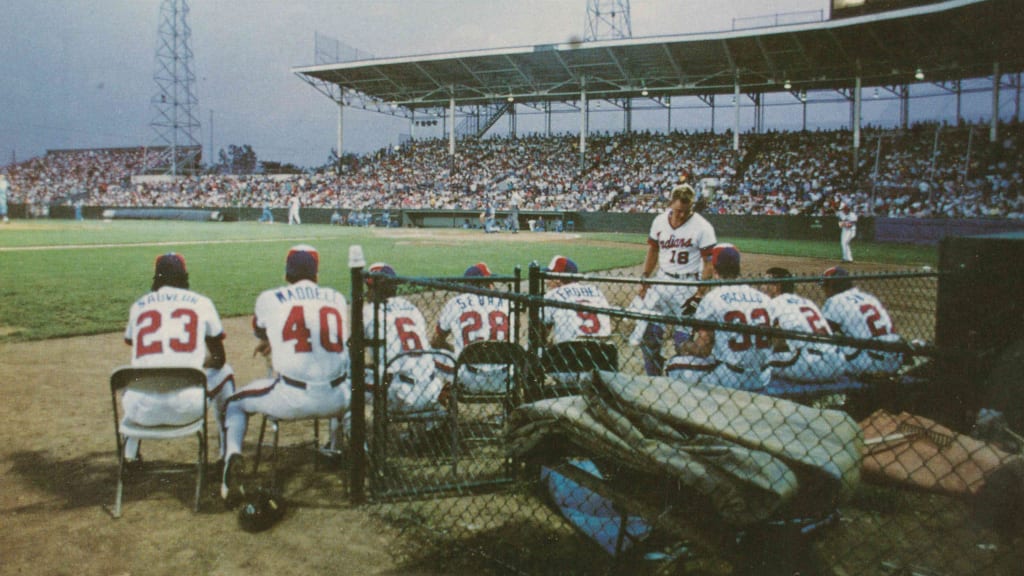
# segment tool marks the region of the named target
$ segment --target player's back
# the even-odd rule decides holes
[[[404,297],[393,296],[380,306],[368,301],[364,306],[365,336],[369,338],[377,337],[384,340],[387,359],[393,358],[400,353],[425,349],[429,341],[427,333],[427,324],[423,315],[416,305]],[[379,308],[381,325],[377,329],[377,318],[374,314],[374,308]],[[379,361],[386,360],[380,357]]]
[[[330,381],[348,373],[349,355],[345,344],[349,336],[349,319],[346,299],[340,292],[307,280],[301,281],[264,292],[257,298],[254,322],[257,328],[264,328],[271,347],[271,358],[275,370],[293,379],[309,382]]]
[[[467,344],[478,341],[504,341],[509,340],[511,325],[509,301],[499,297],[465,293],[454,297],[447,302],[441,313],[438,323],[440,328],[452,334],[455,354],[459,354]]]
[[[552,341],[558,343],[584,338],[605,338],[611,335],[611,320],[607,314],[546,306],[543,310],[544,323],[553,326]],[[572,283],[557,287],[545,294],[545,299],[579,304],[601,308],[609,308],[609,303],[601,290],[592,284]]]
[[[725,323],[767,327],[771,326],[771,317],[769,311],[770,300],[767,295],[747,285],[719,286],[708,293],[703,299],[697,310],[695,318]],[[712,353],[717,360],[738,368],[760,370],[771,347],[770,337],[730,331],[720,329],[715,331],[715,339]]]
[[[887,341],[893,341],[900,340],[890,315],[878,298],[871,294],[854,287],[834,295],[827,299],[823,308],[823,313],[827,320],[838,326],[844,335],[864,339],[877,339]]]
[[[817,304],[810,300],[797,294],[785,293],[772,299],[769,308],[769,312],[775,327],[785,330],[823,335],[827,336],[833,333]],[[793,345],[801,345],[798,341]]]
[[[124,339],[132,344],[132,365],[139,367],[202,367],[207,353],[205,338],[219,336],[224,332],[221,321],[211,300],[190,290],[163,285],[160,289],[145,294],[132,305]]]

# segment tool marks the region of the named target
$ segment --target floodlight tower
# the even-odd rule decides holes
[[[198,100],[194,91],[195,78],[192,68],[191,30],[187,20],[189,9],[188,0],[161,0],[154,75],[157,91],[151,102],[154,112],[154,117],[150,124],[155,134],[155,140],[147,154],[146,164],[148,168],[174,175],[195,171],[201,154],[201,147],[198,137],[200,125],[195,112],[198,108]]]
[[[631,38],[632,36],[629,0],[587,0],[587,24],[584,41]]]

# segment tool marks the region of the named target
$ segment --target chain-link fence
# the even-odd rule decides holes
[[[957,352],[934,347],[938,274],[930,272],[794,277],[784,270],[769,270],[770,276],[703,282],[642,279],[612,274],[557,274],[532,266],[526,275],[411,279],[383,269],[355,270],[354,280],[368,282],[365,304],[360,290],[353,290],[353,306],[364,306],[351,351],[367,358],[367,496],[381,516],[408,528],[431,549],[483,555],[519,573],[689,573],[970,574],[1019,573],[1020,553],[1009,544],[1022,474],[1014,439],[949,428],[917,409],[916,399],[936,391],[935,357]],[[666,313],[649,309],[657,290],[678,306]]]

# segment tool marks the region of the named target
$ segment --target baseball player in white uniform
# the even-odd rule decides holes
[[[673,188],[668,210],[658,215],[653,221],[648,238],[648,248],[643,267],[642,277],[649,278],[657,271],[655,278],[659,280],[686,280],[693,281],[712,277],[710,255],[717,241],[714,229],[708,221],[693,211],[695,196],[694,189],[685,183]],[[660,285],[648,286],[644,283],[640,288],[638,308],[644,311],[669,316],[679,317],[692,314],[703,291],[696,286],[672,285]],[[661,348],[665,338],[664,326],[639,321],[630,340],[635,343],[639,342],[644,358],[646,372],[650,375],[661,375],[664,363]],[[677,330],[673,337],[677,345],[690,337],[685,331]]]
[[[431,344],[434,348],[452,350],[456,358],[468,344],[479,341],[508,341],[512,330],[510,301],[499,297],[464,293],[451,298],[442,309],[434,332],[431,338]],[[503,391],[506,383],[506,365],[477,365],[463,367],[458,377],[460,383],[471,393],[497,393]],[[467,268],[463,275],[468,278],[489,277],[491,272],[485,263],[481,262]],[[442,371],[449,380],[454,376],[454,367],[444,366]],[[453,341],[453,345],[448,342],[449,335]]]
[[[294,224],[301,224],[300,211],[301,204],[297,193],[291,197],[289,206],[288,221],[289,225]]]
[[[836,345],[798,340],[775,339],[769,361],[773,378],[800,383],[818,383],[833,382],[842,375],[845,364]],[[774,327],[789,331],[832,336],[832,331],[818,306],[812,301],[795,293],[795,282],[784,280],[792,277],[791,271],[773,266],[766,271],[767,277],[781,280],[780,282],[762,285],[762,289],[771,299],[768,309]]]
[[[606,340],[611,334],[611,319],[607,314],[548,306],[541,308],[541,317],[543,329],[543,340],[549,340],[555,344],[578,340]],[[611,308],[600,288],[590,283],[552,278],[547,280],[547,290],[543,299],[550,301],[580,304],[597,308]],[[573,274],[578,273],[578,266],[574,261],[564,256],[555,255],[544,272]],[[579,374],[554,372],[549,374],[555,380],[564,384],[570,382],[585,381],[589,379],[589,373],[582,380]]]
[[[771,371],[767,364],[771,343],[768,337],[746,333],[699,328],[692,339],[677,346],[677,355],[669,360],[665,370],[668,376],[690,382],[756,391],[763,389],[770,383]],[[747,285],[724,285],[713,288],[702,299],[694,315],[696,319],[716,322],[771,327],[772,320],[769,312],[770,300],[766,294]],[[740,253],[735,247],[722,247],[713,251],[712,261],[715,279],[736,279],[740,271]]]
[[[858,219],[857,214],[851,210],[849,206],[845,203],[840,205],[840,211],[838,215],[841,232],[840,241],[841,241],[842,257],[842,262],[853,262],[852,252],[850,245],[852,241],[856,236],[856,226]]]
[[[0,219],[4,223],[9,223],[7,206],[8,200],[8,194],[10,187],[6,174],[0,174]]]
[[[225,443],[221,413],[227,399],[234,391],[234,372],[227,363],[223,343],[224,329],[216,308],[210,299],[190,290],[185,260],[180,254],[169,253],[157,257],[151,291],[140,298],[131,306],[129,321],[124,334],[125,342],[132,347],[131,365],[137,367],[190,367],[205,369],[207,380],[206,397],[213,402],[220,436],[220,458],[224,459]],[[160,394],[145,394],[127,389],[122,398],[125,417],[149,425],[168,425],[185,424],[193,419],[189,415],[203,399],[192,390]],[[125,457],[130,467],[141,465],[138,439],[126,438]]]
[[[888,342],[898,342],[902,339],[896,332],[890,314],[876,297],[853,286],[852,280],[846,270],[840,267],[832,267],[825,271],[823,283],[826,299],[822,309],[823,314],[835,333],[861,339],[872,339]],[[846,364],[846,373],[852,376],[867,374],[893,374],[899,369],[903,360],[901,353],[844,346],[841,350]]]
[[[319,254],[313,246],[298,245],[291,248],[286,259],[286,285],[262,292],[256,300],[253,326],[258,342],[254,353],[269,355],[275,375],[256,380],[230,397],[226,407],[227,460],[221,486],[221,496],[230,507],[237,499],[242,462],[241,453],[249,416],[257,412],[279,420],[340,416],[348,410],[351,391],[348,379],[349,357],[347,343],[349,336],[349,311],[345,296],[332,288],[318,285]]]
[[[364,335],[368,342],[381,342],[384,346],[366,347],[369,355],[367,366],[376,365],[382,373],[386,370],[388,407],[390,411],[401,412],[420,411],[436,406],[444,385],[443,379],[436,374],[435,361],[439,357],[434,354],[415,355],[416,351],[426,351],[429,343],[427,322],[417,306],[404,297],[396,296],[394,285],[380,278],[367,277],[367,300],[363,307]],[[396,271],[387,263],[374,263],[367,270],[395,278]],[[367,368],[367,382],[373,382],[371,368]]]

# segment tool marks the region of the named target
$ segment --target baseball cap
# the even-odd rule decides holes
[[[468,278],[473,277],[488,277],[492,275],[486,263],[480,262],[471,266],[466,269],[463,276]]]
[[[184,257],[179,254],[171,252],[157,257],[155,264],[155,277],[169,277],[187,274],[187,271]]]
[[[368,268],[368,271],[392,278],[396,277],[397,274],[393,267],[386,263],[382,262],[372,263]],[[374,277],[367,276],[365,280],[368,286],[372,286],[374,281]]]
[[[823,274],[823,278],[820,284],[823,286],[830,286],[837,292],[841,292],[849,289],[852,285],[852,281],[847,270],[837,265],[826,270]]]
[[[740,252],[734,247],[730,245],[717,246],[713,251],[712,260],[713,267],[721,273],[738,273],[740,266]]]
[[[578,273],[578,267],[574,261],[564,256],[559,255],[555,255],[552,259],[547,267],[543,269],[544,272],[567,273]]]
[[[292,281],[303,279],[315,280],[318,273],[319,256],[318,252],[314,247],[305,244],[302,244],[291,247],[289,251],[286,260],[286,277]]]

